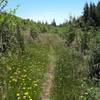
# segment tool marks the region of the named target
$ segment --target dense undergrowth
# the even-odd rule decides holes
[[[51,95],[51,100],[99,100],[100,96],[98,95],[100,92],[97,87],[96,87],[92,84],[88,82],[87,83],[87,79],[88,71],[87,73],[88,67],[88,60],[83,58],[83,56],[82,56],[72,48],[61,47],[57,47],[56,52],[56,53],[58,56],[57,62],[55,63],[57,63],[55,69],[55,74],[54,83]]]
[[[56,52],[58,56],[57,64],[55,69],[55,73],[54,84],[53,95],[52,93],[53,99],[51,100],[81,100],[79,99],[82,94],[81,93],[82,89],[81,85],[81,81],[83,77],[82,73],[81,72],[85,66],[85,63],[81,56],[74,53],[76,51],[73,51],[67,48],[63,47],[58,49],[57,47],[57,52]]]
[[[15,16],[16,8],[9,13],[4,11],[0,11],[0,100],[39,100],[41,95],[43,80],[44,82],[44,76],[47,70],[48,63],[48,56],[50,49],[50,45],[54,49],[56,61],[56,65],[55,67],[54,74],[53,87],[51,93],[51,100],[100,100],[100,95],[99,97],[100,91],[99,89],[100,85],[100,16],[98,12],[100,11],[100,2],[96,5],[91,3],[90,5],[87,4],[85,5],[83,15],[76,19],[72,18],[68,21],[60,25],[56,25],[55,21],[53,19],[53,23],[50,24],[41,22],[35,22],[29,19],[23,19],[19,17]],[[0,3],[0,10],[4,9],[7,3],[7,0],[3,0]]]
[[[1,100],[39,100],[40,96],[41,89],[41,85],[43,81],[44,74],[46,70],[48,62],[48,50],[49,48],[47,46],[39,44],[31,44],[33,45],[29,46],[24,54],[25,55],[18,55],[20,56],[14,55],[10,57],[5,56],[0,59],[0,91],[0,96]]]

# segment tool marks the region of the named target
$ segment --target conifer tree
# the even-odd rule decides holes
[[[100,2],[99,1],[96,8],[96,12],[98,23],[99,26],[100,24]]]
[[[97,21],[96,14],[96,8],[94,3],[90,3],[89,12],[89,18],[88,22],[90,26],[95,26],[96,24],[96,19]]]
[[[52,20],[51,25],[56,27],[56,23],[54,18],[53,21]]]
[[[87,2],[84,7],[83,17],[85,22],[87,22],[89,14],[89,7]]]
[[[93,20],[94,19],[96,26],[97,24],[97,19],[96,10],[96,6],[93,2],[93,7],[92,11],[93,9],[92,16]]]

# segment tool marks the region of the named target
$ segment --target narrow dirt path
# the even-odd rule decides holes
[[[45,75],[45,80],[43,84],[42,91],[41,99],[39,100],[50,100],[50,95],[53,84],[54,74],[55,62],[56,60],[54,50],[52,46],[50,46],[49,58],[49,62],[47,71]]]

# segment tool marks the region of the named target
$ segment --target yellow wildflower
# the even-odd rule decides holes
[[[19,96],[21,94],[18,93],[15,95]]]
[[[28,92],[25,92],[24,95],[28,95]]]
[[[22,88],[25,90],[25,87]]]
[[[24,100],[26,97],[27,96],[23,96]]]
[[[21,100],[19,96],[18,99],[19,100]]]
[[[37,87],[38,86],[35,82],[34,86]]]

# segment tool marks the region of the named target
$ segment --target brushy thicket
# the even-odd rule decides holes
[[[43,46],[38,44],[39,45],[33,44],[31,46],[27,48],[27,52],[26,52],[22,55],[21,56],[13,55],[11,57],[3,56],[0,60],[0,84],[1,88],[0,93],[0,97],[2,100],[6,99],[7,100],[17,100],[15,99],[21,100],[25,100],[29,99],[30,100],[32,99],[39,100],[40,97],[41,85],[43,81],[44,73],[45,73],[48,62],[48,48],[47,46]]]
[[[84,57],[73,49],[74,48],[57,47],[56,53],[58,54],[56,55],[60,55],[59,56],[57,60],[57,63],[55,68],[55,72],[54,85],[52,89],[51,98],[51,100],[99,100],[100,98],[99,94],[98,96],[99,91],[100,93],[99,88],[95,87],[96,86],[94,85],[98,86],[99,85],[96,85],[97,84],[98,84],[99,83],[95,82],[96,83],[95,85],[94,84],[92,79],[91,84],[89,81],[87,77],[89,75],[88,71],[88,69],[90,73],[91,72],[88,66],[88,62],[89,63],[87,59],[84,59]],[[93,71],[95,70],[93,69],[92,69]],[[91,65],[90,68],[92,67]]]
[[[97,12],[100,11],[100,3],[99,1],[97,5],[91,3],[90,6],[87,3],[84,8],[84,12],[82,16],[77,19],[73,18],[72,18],[67,22],[66,22],[61,25],[57,26],[55,20],[50,24],[46,23],[37,22],[37,23],[33,21],[28,19],[26,20],[15,16],[14,13],[16,9],[12,10],[10,13],[4,12],[0,12],[0,100],[39,100],[40,98],[41,90],[41,86],[43,82],[43,78],[47,68],[48,63],[48,59],[49,47],[51,45],[55,51],[57,58],[56,64],[55,71],[54,83],[51,95],[51,100],[99,100],[100,96],[98,95],[100,91],[98,88],[100,85],[100,28],[99,24],[100,16]],[[7,0],[2,0],[2,2],[0,2],[1,6],[0,10],[3,10],[7,3]],[[42,38],[42,41],[39,39]]]

